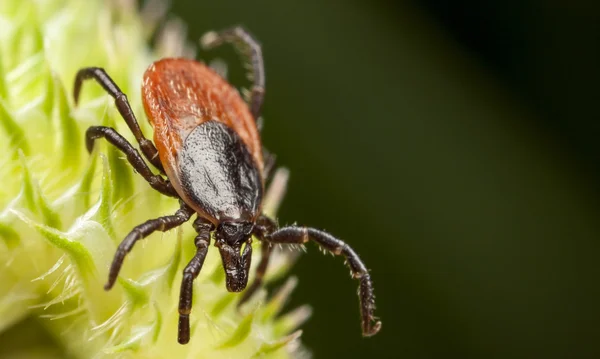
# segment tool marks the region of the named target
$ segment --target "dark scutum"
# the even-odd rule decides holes
[[[262,197],[262,182],[259,170],[246,146],[235,132],[224,124],[214,121],[208,121],[195,128],[187,137],[179,154],[179,163],[182,188],[193,202],[198,204],[206,213],[219,221],[229,220],[251,221],[257,217]]]

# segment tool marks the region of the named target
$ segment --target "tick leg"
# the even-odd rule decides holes
[[[237,305],[239,307],[244,303],[249,300],[252,296],[263,283],[263,278],[266,272],[272,252],[272,248],[271,243],[263,241],[267,235],[267,234],[273,232],[277,227],[275,222],[263,214],[258,219],[255,225],[253,232],[262,242],[261,253],[261,261],[260,261],[256,271],[256,277],[251,286],[246,289]]]
[[[269,179],[275,166],[276,162],[276,155],[269,151],[264,147],[262,149],[262,153],[264,161],[264,163],[263,178],[268,179]]]
[[[264,276],[269,263],[270,257],[272,253],[272,247],[270,243],[266,242],[262,242],[261,253],[261,260],[257,268],[256,272],[256,276],[254,280],[250,286],[245,290],[241,298],[237,304],[238,308],[250,299],[255,293],[262,285]]]
[[[192,308],[193,290],[193,282],[198,275],[203,265],[210,242],[210,233],[214,228],[214,226],[200,217],[194,222],[194,226],[199,235],[195,238],[195,243],[197,250],[196,254],[184,269],[180,293],[179,311],[178,340],[179,344],[188,344],[190,337],[190,329],[189,316]]]
[[[292,244],[303,244],[311,240],[315,242],[322,248],[336,255],[341,255],[345,257],[354,278],[359,280],[359,296],[361,311],[361,320],[363,336],[371,336],[377,333],[381,327],[381,323],[374,315],[375,303],[372,282],[370,276],[366,267],[359,257],[352,248],[342,241],[325,232],[316,229],[303,227],[289,226],[278,230],[265,237],[265,240],[273,243]]]
[[[116,147],[126,155],[128,160],[135,170],[143,176],[152,187],[163,194],[173,197],[179,197],[170,183],[160,176],[152,173],[152,172],[139,153],[129,142],[114,129],[110,127],[100,126],[92,126],[87,129],[86,134],[86,146],[89,153],[93,149],[94,141],[99,138],[104,138],[110,143]]]
[[[115,99],[115,103],[119,112],[132,132],[139,144],[143,154],[157,169],[164,173],[163,167],[158,156],[158,152],[153,143],[144,136],[128,101],[127,97],[104,70],[105,69],[95,67],[81,68],[77,74],[75,80],[73,93],[75,104],[77,104],[82,84],[84,80],[91,79],[95,80]]]
[[[182,207],[173,215],[166,216],[155,219],[149,220],[142,224],[135,227],[125,238],[120,244],[115,254],[110,268],[108,281],[104,287],[105,290],[109,290],[113,287],[124,260],[126,254],[130,252],[136,242],[148,236],[155,231],[160,231],[165,232],[180,225],[189,220],[193,212],[189,207],[182,205]]]
[[[261,47],[257,40],[243,28],[239,26],[217,32],[207,32],[201,39],[201,44],[204,49],[211,49],[224,43],[233,43],[238,51],[243,55],[248,58],[251,70],[249,77],[253,83],[249,100],[249,104],[251,112],[256,121],[260,115],[265,91],[265,84],[264,65]]]

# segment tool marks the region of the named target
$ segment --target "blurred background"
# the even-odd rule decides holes
[[[361,339],[355,280],[351,280],[341,258],[324,256],[312,245],[293,270],[300,280],[290,307],[310,302],[315,312],[304,328],[303,343],[319,358],[600,358],[600,109],[600,2],[588,0],[454,1],[421,0],[388,2],[373,0],[255,0],[173,0],[172,13],[187,21],[190,41],[198,39],[205,31],[243,23],[262,43],[266,64],[267,85],[263,142],[278,155],[278,164],[292,169],[288,195],[280,212],[280,224],[299,223],[324,228],[350,243],[366,262],[374,279],[382,331],[373,338]],[[231,82],[245,86],[244,72],[233,49],[225,48],[198,56],[207,61],[219,56],[228,62]]]

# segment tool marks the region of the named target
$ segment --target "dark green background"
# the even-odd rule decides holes
[[[600,358],[600,263],[600,141],[599,91],[600,75],[600,7],[597,1],[497,1],[398,1],[394,4],[362,0],[256,0],[173,0],[172,12],[188,22],[190,39],[196,39],[205,31],[243,23],[264,45],[267,79],[264,142],[292,172],[288,196],[280,213],[280,223],[296,222],[325,228],[351,244],[372,270],[383,328],[379,336],[361,339],[355,281],[350,279],[341,259],[321,255],[312,245],[293,270],[300,279],[292,304],[311,303],[315,313],[304,327],[303,341],[320,358]],[[226,49],[198,55],[207,61],[216,56],[228,59],[232,82],[244,84],[242,70],[233,51]]]

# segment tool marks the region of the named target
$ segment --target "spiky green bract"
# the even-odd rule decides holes
[[[85,151],[84,132],[89,125],[112,125],[132,140],[112,101],[96,83],[85,83],[79,108],[74,106],[71,94],[74,75],[78,69],[87,66],[102,66],[127,94],[145,132],[151,134],[140,101],[141,76],[146,67],[157,57],[179,55],[188,48],[180,37],[164,36],[170,41],[161,45],[162,52],[152,51],[146,44],[154,24],[143,21],[130,1],[74,0],[2,0],[0,4],[0,185],[0,357],[36,358],[41,357],[98,358],[109,357],[158,358],[288,358],[299,355],[296,327],[309,313],[305,307],[279,318],[278,314],[295,280],[284,286],[284,293],[267,300],[264,290],[238,312],[235,304],[240,295],[226,292],[220,256],[211,248],[201,274],[195,283],[191,342],[184,346],[176,343],[177,307],[182,269],[194,253],[192,232],[189,225],[165,234],[159,233],[138,244],[126,260],[117,284],[109,293],[103,290],[109,264],[120,240],[136,225],[148,219],[175,212],[178,202],[154,192],[131,168],[120,153],[100,141],[91,156]],[[280,275],[287,267],[285,260],[274,258],[269,277]],[[40,327],[50,341],[39,342]],[[254,264],[260,259],[257,249]]]

